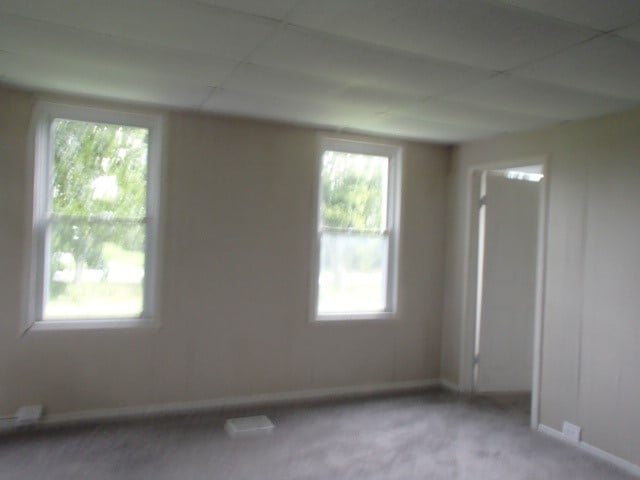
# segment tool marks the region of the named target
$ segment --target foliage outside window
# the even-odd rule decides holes
[[[316,309],[316,318],[321,319],[345,318],[364,314],[373,317],[392,313],[394,300],[394,266],[395,230],[394,226],[395,204],[394,180],[397,176],[397,152],[393,149],[368,145],[363,153],[358,149],[362,146],[354,142],[339,142],[324,149],[322,153],[320,179],[318,245],[319,252]]]
[[[50,107],[42,117],[36,157],[36,209],[35,236],[36,252],[35,319],[45,321],[107,319],[138,319],[148,315],[151,283],[147,277],[151,267],[149,256],[155,235],[155,215],[150,215],[149,206],[151,153],[150,148],[155,119],[94,111],[72,107],[60,108]]]

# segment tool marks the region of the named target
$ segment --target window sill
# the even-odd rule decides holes
[[[153,328],[158,326],[157,320],[150,318],[121,318],[116,319],[85,319],[63,320],[52,320],[34,321],[26,328],[25,332],[56,331],[100,330],[121,329]]]
[[[313,319],[313,323],[322,324],[344,323],[365,322],[393,321],[398,317],[395,312],[364,312],[362,313],[346,313],[324,314],[318,315]]]

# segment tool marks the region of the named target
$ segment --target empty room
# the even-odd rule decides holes
[[[27,479],[291,479],[545,479],[626,480],[640,477],[640,4],[633,0],[0,0],[0,480]]]

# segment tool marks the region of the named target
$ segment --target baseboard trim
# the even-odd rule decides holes
[[[28,425],[31,429],[40,427],[53,426],[63,426],[87,423],[98,423],[119,420],[136,419],[156,416],[210,412],[233,408],[274,406],[291,403],[346,399],[396,393],[424,391],[442,386],[442,382],[437,379],[394,382],[320,389],[314,389],[218,398],[200,401],[191,401],[116,408],[98,409],[46,415],[36,424]],[[11,421],[0,422],[0,432],[13,431],[23,427],[18,427]]]
[[[640,466],[632,463],[622,458],[603,450],[583,441],[575,442],[568,439],[559,431],[545,425],[539,423],[538,431],[544,434],[557,439],[565,443],[576,447],[595,457],[607,462],[632,475],[640,477]]]

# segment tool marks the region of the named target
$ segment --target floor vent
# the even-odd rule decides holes
[[[274,427],[274,425],[268,417],[263,415],[258,416],[244,417],[228,419],[225,424],[225,429],[229,436],[233,437],[250,436],[271,433]]]

